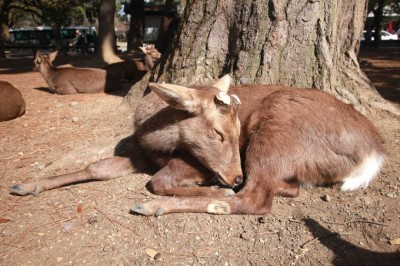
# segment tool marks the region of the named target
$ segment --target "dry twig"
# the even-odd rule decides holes
[[[114,225],[117,224],[128,230],[132,232],[138,236],[143,237],[143,236],[137,233],[137,232],[123,224],[117,221],[112,219],[109,217],[103,212],[96,207],[93,208],[95,209],[101,214]]]

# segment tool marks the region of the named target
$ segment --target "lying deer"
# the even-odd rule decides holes
[[[23,115],[25,112],[26,104],[20,91],[8,82],[4,81],[0,81],[0,121],[6,121],[11,120]]]
[[[144,44],[143,47],[139,47],[140,49],[144,54],[144,63],[148,71],[149,71],[153,68],[155,64],[161,57],[161,53],[155,48],[154,44]]]
[[[107,180],[134,172],[146,171],[154,174],[148,184],[149,190],[156,194],[173,197],[156,199],[133,207],[131,211],[145,215],[159,215],[177,212],[204,212],[218,214],[265,214],[269,212],[275,196],[297,197],[301,183],[318,185],[343,181],[341,189],[347,191],[367,186],[378,173],[383,162],[384,152],[381,138],[372,124],[351,106],[322,91],[309,89],[297,89],[280,86],[248,85],[230,87],[230,77],[225,76],[212,85],[192,88],[169,84],[150,83],[151,92],[144,96],[137,109],[135,117],[135,131],[123,156],[116,156],[99,161],[78,172],[46,178],[36,181],[11,187],[12,192],[19,195],[36,194],[42,191],[81,181],[94,180]]]
[[[155,45],[144,44],[144,46],[139,48],[144,54],[142,60],[131,60],[109,64],[104,68],[107,72],[112,74],[120,79],[123,79],[129,82],[136,81],[140,80],[146,73],[152,69],[157,61],[161,58],[161,54],[158,51],[154,46]]]
[[[58,53],[54,52],[48,55],[44,55],[39,52],[37,52],[34,62],[36,70],[40,72],[46,81],[51,91],[57,94],[91,93],[112,92],[119,90],[123,88],[120,80],[103,69],[92,68],[54,67],[52,63]]]

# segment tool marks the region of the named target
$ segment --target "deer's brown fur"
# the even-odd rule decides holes
[[[134,82],[140,80],[147,72],[151,70],[159,59],[160,59],[161,55],[156,48],[152,45],[145,44],[143,47],[139,47],[143,53],[143,57],[139,60],[129,60],[121,62],[110,64],[104,68],[107,72],[112,74],[122,80],[123,79],[129,82]]]
[[[270,211],[273,199],[277,195],[291,197],[298,196],[300,184],[318,185],[343,181],[342,190],[351,190],[366,186],[378,172],[383,162],[384,151],[381,137],[370,121],[352,107],[321,91],[309,89],[297,89],[280,86],[250,85],[229,87],[229,75],[225,76],[213,85],[193,88],[189,88],[168,84],[151,84],[152,92],[145,95],[138,107],[135,118],[136,129],[130,141],[124,157],[114,157],[100,161],[79,172],[49,178],[11,187],[14,193],[22,195],[40,191],[83,180],[116,178],[126,173],[149,170],[154,174],[147,187],[158,195],[174,196],[135,205],[131,211],[145,215],[159,215],[175,212],[205,212],[219,214],[264,214]],[[229,88],[229,92],[240,97],[225,95]],[[224,184],[217,189],[210,185]],[[225,186],[236,189],[236,194]]]
[[[25,112],[26,104],[20,91],[8,82],[4,81],[0,81],[0,121],[6,121],[11,120],[23,115]]]
[[[91,68],[60,67],[58,68],[53,66],[52,62],[55,58],[57,54],[56,52],[46,55],[37,52],[34,62],[36,70],[40,72],[46,81],[51,91],[58,94],[90,93],[112,92],[123,89],[122,84],[119,79],[112,74],[103,69]]]

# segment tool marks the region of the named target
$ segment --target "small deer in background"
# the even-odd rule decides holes
[[[142,60],[129,60],[115,63],[107,65],[104,69],[108,72],[112,74],[122,80],[123,79],[129,82],[135,81],[139,81],[147,72],[152,70],[155,64],[161,57],[161,55],[156,48],[152,45],[148,44],[144,44],[144,46],[139,48],[144,54]]]
[[[370,121],[351,106],[322,91],[310,89],[298,89],[281,86],[251,85],[231,86],[228,74],[212,85],[189,87],[167,84],[150,83],[151,92],[144,96],[136,111],[134,132],[124,154],[99,161],[78,172],[46,178],[36,181],[11,187],[14,194],[25,195],[81,181],[110,179],[134,172],[144,171],[154,174],[147,186],[149,190],[158,195],[170,196],[134,205],[131,211],[145,215],[160,215],[177,212],[204,212],[218,214],[265,214],[270,212],[274,196],[297,197],[301,184],[320,185],[330,183],[343,182],[341,189],[346,191],[364,187],[378,174],[383,162],[384,152],[382,139]]]
[[[145,65],[148,71],[150,71],[162,56],[160,52],[156,49],[154,44],[144,44],[143,47],[139,47],[142,51],[144,54],[144,59]]]
[[[40,72],[46,81],[51,91],[57,94],[91,93],[114,92],[123,88],[122,84],[118,78],[103,69],[91,68],[59,67],[60,68],[55,67],[52,63],[57,55],[57,51],[47,55],[37,52],[34,62],[36,70]]]
[[[23,115],[25,112],[26,104],[20,91],[8,82],[4,81],[0,81],[0,121],[6,121],[11,120]]]

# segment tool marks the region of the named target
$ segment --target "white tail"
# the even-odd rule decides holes
[[[378,175],[384,161],[383,155],[381,154],[372,153],[372,154],[367,156],[361,163],[361,164],[354,169],[351,174],[344,178],[341,188],[342,191],[350,191],[355,190],[359,188],[366,188],[374,177]]]

